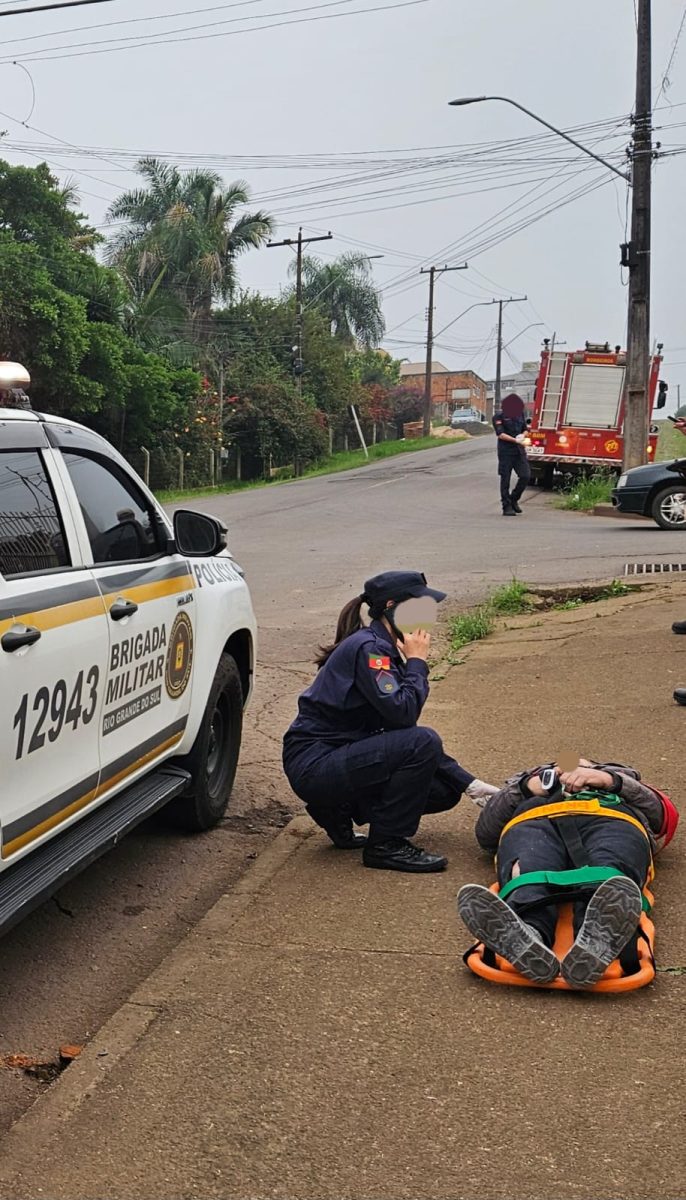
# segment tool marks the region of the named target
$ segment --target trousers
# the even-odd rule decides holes
[[[370,824],[369,841],[379,843],[393,837],[410,837],[416,833],[422,814],[448,810],[455,806],[474,777],[444,751],[440,736],[430,728],[415,727],[382,732],[336,748],[300,769],[294,763],[286,764],[286,772],[293,790],[306,805],[309,813],[318,824],[326,824],[326,814],[336,813],[350,816],[356,824]]]
[[[528,460],[524,453],[520,453],[517,457],[499,458],[498,463],[498,472],[500,479],[501,502],[504,509],[509,507],[513,501],[518,502],[531,478],[531,472]],[[517,483],[514,489],[510,491],[511,478],[513,470],[517,477]]]
[[[642,889],[646,881],[650,864],[650,847],[647,837],[627,822],[594,816],[576,816],[576,825],[583,842],[587,865],[614,867],[629,877]],[[577,865],[570,860],[567,848],[556,825],[556,821],[543,818],[521,823],[507,832],[502,839],[498,852],[498,880],[501,887],[512,877],[515,864],[519,864],[519,874],[540,870],[568,870]],[[547,946],[552,947],[555,937],[558,904],[565,899],[559,890],[544,884],[530,884],[516,889],[505,900],[526,923],[535,928]],[[576,936],[582,923],[588,902],[595,889],[590,884],[587,898],[574,902],[574,932]],[[530,902],[547,900],[548,904],[530,911],[521,911]]]

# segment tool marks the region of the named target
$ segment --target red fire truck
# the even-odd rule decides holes
[[[526,448],[532,471],[532,480],[545,487],[552,487],[555,472],[571,475],[584,473],[595,467],[613,467],[620,471],[623,457],[623,429],[625,394],[626,355],[618,345],[612,350],[609,344],[587,343],[582,351],[557,351],[546,338],[536,385],[532,422],[527,438]],[[659,409],[666,403],[667,385],[659,380],[662,344],[658,344],[656,353],[651,358],[648,392],[648,413],[649,419],[655,403]],[[648,461],[653,461],[656,453],[657,428],[651,424],[647,451]]]

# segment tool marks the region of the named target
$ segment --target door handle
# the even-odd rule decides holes
[[[41,637],[41,631],[34,627],[16,626],[6,632],[0,640],[1,645],[3,650],[8,653],[12,653],[22,648],[31,646],[37,642]]]
[[[138,606],[135,602],[122,598],[118,598],[112,605],[110,609],[110,616],[113,621],[119,621],[135,614],[138,610]]]

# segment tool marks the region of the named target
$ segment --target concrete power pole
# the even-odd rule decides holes
[[[304,368],[303,355],[303,318],[302,283],[303,246],[316,242],[331,240],[333,236],[331,232],[325,235],[315,237],[303,238],[302,232],[300,227],[297,239],[285,239],[279,242],[267,242],[267,248],[273,248],[287,246],[296,246],[296,305],[295,344],[293,348],[293,369],[298,392],[302,393],[302,376]]]
[[[429,301],[427,325],[426,357],[425,374],[423,424],[423,436],[430,436],[432,411],[432,371],[433,337],[434,289],[436,276],[451,271],[467,269],[467,264],[458,266],[438,268],[434,265],[427,269],[422,268],[419,274],[429,274]]]
[[[638,0],[637,21],[637,59],[633,146],[631,241],[623,250],[623,264],[629,266],[629,281],[626,396],[624,426],[624,470],[634,467],[646,462],[650,415],[648,408],[648,383],[650,363],[651,193],[652,141],[651,107],[651,0]]]
[[[503,310],[504,306],[510,303],[525,302],[529,298],[525,296],[520,298],[512,298],[498,301],[499,312],[498,317],[498,325],[497,348],[496,373],[494,399],[494,405],[495,411],[499,411],[502,397],[501,392],[502,356],[502,328]]]

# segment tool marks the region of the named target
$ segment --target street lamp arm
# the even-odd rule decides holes
[[[477,307],[484,306],[490,306],[499,302],[495,300],[485,302],[476,302],[464,310],[454,318],[435,335],[436,338],[440,336],[467,313]]]
[[[592,158],[631,185],[631,176],[623,172],[566,133],[551,124],[518,102],[508,97],[502,96],[479,96],[462,98],[449,102],[449,106],[461,106],[491,100],[495,100],[507,103],[523,112],[539,123],[571,144],[588,156]]]
[[[507,349],[511,344],[530,329],[534,327],[542,326],[545,322],[533,322],[513,336],[508,342],[504,344],[503,349]]]

